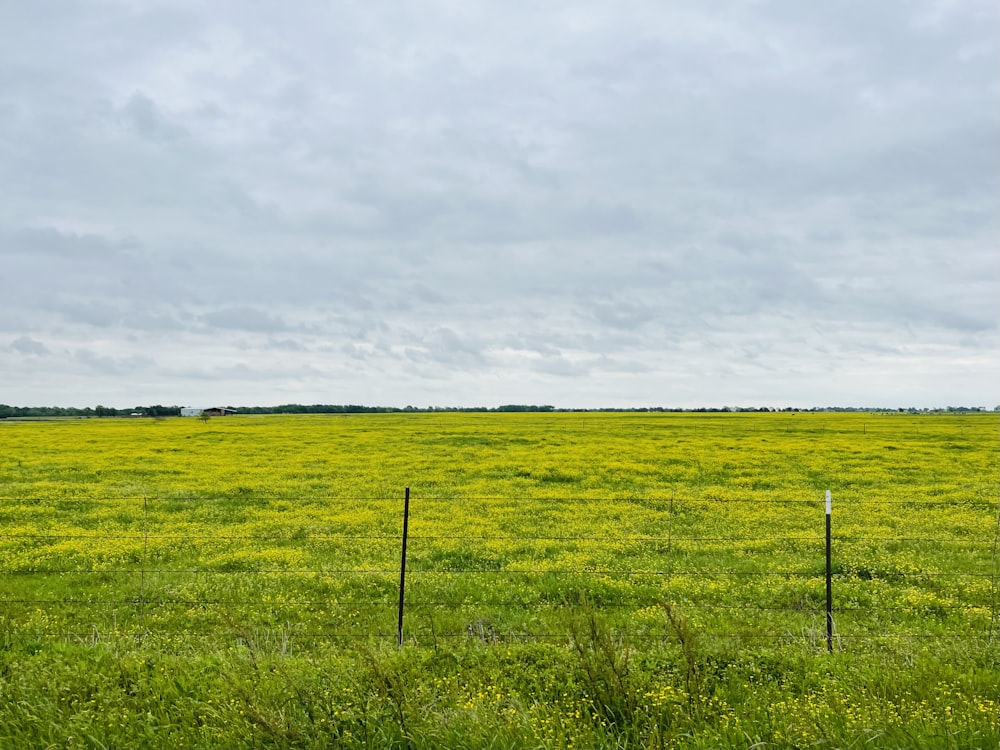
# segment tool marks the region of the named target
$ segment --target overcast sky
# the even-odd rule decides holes
[[[564,407],[689,406],[996,406],[1000,401],[1000,7],[995,0],[762,1],[478,2],[468,0],[406,2],[203,0],[47,0],[0,3],[0,404],[78,406],[352,403],[423,407],[543,403]]]

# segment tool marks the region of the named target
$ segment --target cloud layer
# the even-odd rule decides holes
[[[1000,11],[991,2],[735,2],[709,9],[701,3],[448,3],[348,4],[105,0],[97,3],[13,4],[0,12],[0,401],[19,404],[258,403],[305,402],[440,405],[546,402],[561,406],[698,405],[995,405],[1000,377],[1000,212]]]

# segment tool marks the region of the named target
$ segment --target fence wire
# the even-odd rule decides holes
[[[821,507],[818,498],[772,498],[745,500],[665,496],[642,500],[643,508],[659,507],[667,534],[409,533],[410,554],[407,639],[566,640],[569,632],[552,632],[552,620],[519,620],[518,612],[564,614],[580,608],[609,614],[615,634],[637,641],[667,638],[665,624],[635,626],[641,614],[673,605],[692,618],[707,616],[698,634],[707,638],[817,643],[823,640],[823,598],[816,584],[833,579],[837,643],[895,641],[948,641],[995,638],[1000,612],[1000,510],[995,500],[909,498],[902,500],[849,501],[840,506],[851,511],[908,507],[998,512],[994,536],[858,534],[855,522],[849,533],[831,536],[837,568],[827,575],[822,569],[823,534],[738,535],[671,531],[679,514],[703,506]],[[0,531],[0,629],[41,637],[92,640],[126,632],[136,637],[241,639],[240,631],[274,632],[299,640],[367,640],[400,637],[390,625],[397,615],[396,583],[402,535],[326,531],[254,533],[168,532],[154,528],[160,518],[149,510],[157,504],[239,502],[242,498],[48,498],[33,496],[0,500],[4,503],[61,505],[141,502],[142,512],[103,531],[65,529]],[[371,565],[265,565],[244,561],[166,566],[161,558],[178,552],[171,544],[184,544],[183,554],[197,558],[221,546],[258,553],[364,547],[375,559]],[[554,556],[582,548],[623,560],[621,565],[520,565],[503,560],[486,563],[476,557],[492,545],[545,548]],[[964,550],[973,558],[960,560],[961,570],[877,568],[858,548],[905,544],[914,553],[952,556]],[[141,543],[127,563],[59,564],[60,543]],[[689,563],[701,553],[721,550],[747,560],[792,554],[798,565],[740,568]],[[593,497],[423,498],[428,504],[548,502],[563,506]],[[252,502],[389,503],[388,499],[274,497],[255,498]],[[198,594],[205,578],[252,585],[229,596]],[[438,631],[435,617],[452,614],[466,625],[456,628],[450,620]],[[775,615],[787,616],[786,632],[773,632]],[[750,616],[738,629],[726,626],[726,617]],[[116,595],[107,588],[124,587],[132,579],[132,595]],[[715,593],[711,587],[728,580],[735,584]],[[780,603],[780,597],[797,596],[795,604]],[[635,590],[606,589],[624,582]],[[222,622],[205,620],[216,609]],[[720,602],[721,595],[743,600]],[[307,616],[322,611],[326,619]],[[760,551],[769,544],[780,550]]]

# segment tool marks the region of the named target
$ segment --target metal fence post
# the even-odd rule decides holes
[[[402,545],[399,590],[397,644],[401,648],[403,640],[404,606],[405,600],[405,584],[406,558],[408,534],[408,524],[410,491],[410,487],[405,488],[404,512],[402,536]]]
[[[989,638],[991,642],[995,636],[1000,620],[1000,505],[998,503],[996,531],[994,537],[993,560],[993,608],[989,633]]]
[[[145,637],[145,632],[146,576],[146,569],[149,563],[148,558],[148,504],[146,491],[143,491],[143,551],[141,561],[139,602],[139,637]]]
[[[671,492],[669,506],[667,532],[666,569],[666,598],[669,604],[670,598],[671,574],[673,565],[671,556],[672,550],[672,527],[674,512],[674,500],[675,490],[671,487]]]
[[[826,547],[826,613],[827,645],[829,654],[833,652],[833,625],[832,602],[832,553],[831,520],[832,503],[830,490],[826,490],[825,499],[825,527]]]

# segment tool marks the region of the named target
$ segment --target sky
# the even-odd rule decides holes
[[[559,2],[239,0],[50,0],[0,4],[0,404],[62,406],[352,404],[425,407],[547,403],[562,408],[744,406],[996,406],[1000,401],[1000,7],[994,0],[764,1],[639,0]]]

